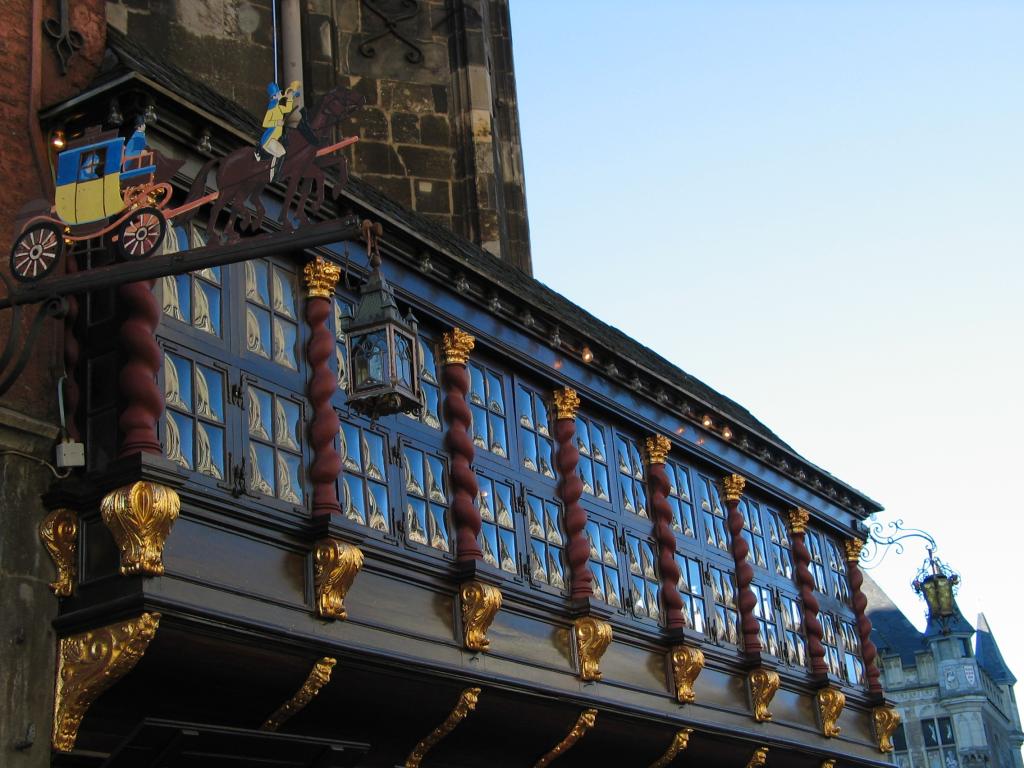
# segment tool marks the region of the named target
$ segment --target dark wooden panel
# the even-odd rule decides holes
[[[656,693],[668,693],[665,653],[656,653],[621,642],[612,642],[601,659],[601,669],[604,682],[617,683]]]
[[[488,632],[491,643],[491,651],[494,655],[558,670],[573,671],[575,667],[570,648],[570,632],[568,628],[557,626],[502,609],[497,615]]]
[[[402,633],[449,642],[455,642],[454,616],[455,608],[454,588],[451,594],[438,593],[409,582],[398,581],[376,573],[363,571],[357,576],[345,601],[350,620],[365,624],[392,629]]]

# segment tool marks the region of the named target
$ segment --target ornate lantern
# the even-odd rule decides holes
[[[419,376],[420,368],[416,320],[411,311],[403,318],[400,314],[391,288],[382,274],[378,239],[382,231],[380,225],[364,221],[363,230],[371,272],[361,289],[359,301],[353,317],[345,327],[348,358],[348,403],[351,408],[373,419],[395,413],[417,411],[422,407]]]
[[[929,612],[929,618],[943,620],[955,615],[954,598],[955,588],[959,585],[960,577],[934,555],[933,549],[928,547],[928,558],[913,584],[914,590],[923,596],[928,606]]]

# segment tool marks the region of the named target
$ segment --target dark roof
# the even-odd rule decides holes
[[[878,648],[880,655],[899,655],[904,666],[916,666],[915,653],[925,648],[923,636],[892,601],[877,583],[868,575],[864,574],[863,592],[867,599],[867,615],[873,624],[872,639]]]
[[[975,642],[975,654],[978,664],[985,670],[995,683],[1000,685],[1007,684],[1012,685],[1016,683],[1016,678],[1009,669],[1003,658],[986,619],[984,613],[979,613],[977,621],[977,634]]]
[[[440,225],[404,208],[357,178],[351,177],[343,193],[354,201],[381,212],[465,263],[467,267],[482,273],[521,299],[528,300],[540,311],[550,314],[566,329],[572,329],[601,346],[623,356],[655,376],[677,386],[692,397],[703,401],[733,421],[794,456],[861,499],[867,508],[863,514],[882,509],[876,502],[803,458],[742,406],[716,391],[616,328],[603,322],[546,285]],[[160,60],[116,29],[108,27],[108,48],[115,58],[101,75],[100,82],[115,78],[126,71],[136,72],[255,139],[261,131],[257,119],[238,105],[169,63]]]

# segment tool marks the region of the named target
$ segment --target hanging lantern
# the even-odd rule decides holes
[[[348,356],[348,404],[352,409],[373,419],[387,415],[404,412],[417,412],[422,408],[419,375],[420,369],[416,320],[411,311],[403,318],[400,314],[391,288],[382,274],[378,239],[382,231],[380,225],[364,221],[363,230],[371,272],[361,289],[357,309],[345,327]]]
[[[922,567],[917,579],[913,583],[914,590],[923,596],[928,607],[930,619],[947,619],[955,615],[954,600],[954,590],[959,584],[959,576],[934,556],[934,548],[928,547],[928,558]]]

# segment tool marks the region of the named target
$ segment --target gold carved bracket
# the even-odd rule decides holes
[[[143,613],[140,617],[59,639],[58,648],[52,740],[53,750],[66,753],[73,749],[81,722],[91,704],[106,690],[132,669],[143,655],[154,636],[160,620],[160,613]]]
[[[746,479],[740,475],[736,474],[730,474],[723,478],[720,484],[723,500],[728,502],[733,501],[737,502],[741,500],[745,487]]]
[[[77,570],[76,565],[77,543],[79,526],[77,514],[70,509],[59,508],[50,512],[40,524],[39,535],[56,568],[56,580],[49,584],[50,589],[59,597],[69,597],[73,592]]]
[[[758,722],[772,721],[772,715],[769,709],[770,704],[781,683],[778,673],[762,667],[750,671],[747,678],[753,717]]]
[[[836,764],[836,760],[831,758],[822,761],[820,768],[835,768]]]
[[[594,709],[588,709],[581,713],[573,727],[564,739],[557,744],[554,748],[539,759],[533,768],[544,768],[575,745],[595,724],[598,711]]]
[[[576,619],[574,623],[574,636],[580,668],[579,677],[584,681],[597,681],[601,679],[600,660],[613,639],[612,626],[607,622],[593,617],[587,616]]]
[[[305,264],[304,269],[304,279],[309,297],[314,298],[325,298],[329,299],[333,296],[335,288],[340,278],[341,271],[338,265],[318,255],[315,259]]]
[[[442,337],[443,365],[459,364],[465,365],[475,345],[475,338],[470,334],[463,331],[455,326],[451,332],[445,332]]]
[[[697,678],[705,666],[705,658],[703,653],[699,648],[683,645],[678,645],[673,647],[670,653],[673,676],[677,700],[681,703],[691,703],[696,699],[693,687]]]
[[[440,741],[444,738],[475,709],[481,689],[476,686],[463,690],[456,705],[443,723],[436,728],[426,737],[418,743],[406,759],[405,768],[418,768],[426,754]]]
[[[846,696],[838,689],[830,686],[821,689],[817,692],[815,698],[818,717],[822,732],[825,737],[832,738],[838,736],[841,732],[837,722],[846,702]]]
[[[359,547],[337,539],[328,537],[317,541],[314,548],[314,582],[317,613],[321,618],[343,620],[347,618],[344,600],[364,562],[364,556]]]
[[[580,399],[575,389],[568,387],[553,391],[553,400],[555,404],[556,420],[574,420],[581,403]]]
[[[747,768],[762,768],[766,765],[767,755],[769,750],[768,747],[763,746],[756,749],[752,755],[747,765]]]
[[[794,534],[804,534],[810,519],[810,514],[805,508],[796,508],[789,511],[787,516],[790,532]]]
[[[476,652],[483,652],[489,649],[490,641],[487,637],[487,632],[502,604],[502,592],[496,587],[473,579],[462,584],[460,588],[460,600],[463,634],[463,644],[466,649]]]
[[[140,481],[119,488],[107,494],[101,502],[102,520],[111,532],[120,550],[120,571],[123,575],[142,574],[152,576],[161,575],[164,571],[162,557],[164,545],[180,510],[180,500],[176,491],[166,486],[148,481]]]
[[[265,731],[277,731],[280,726],[298,712],[305,708],[309,703],[319,692],[321,688],[329,682],[336,659],[331,657],[322,657],[315,664],[299,691],[273,713],[260,728]]]
[[[671,441],[665,436],[659,434],[645,437],[644,444],[644,457],[648,466],[655,464],[664,464],[671,450]]]
[[[683,751],[688,747],[690,738],[693,732],[693,728],[682,728],[675,735],[672,743],[664,754],[657,760],[651,764],[650,768],[666,768],[676,758],[679,753]]]
[[[864,540],[857,538],[850,538],[843,542],[846,560],[850,562],[859,562],[864,546]]]
[[[891,736],[900,723],[900,717],[897,711],[892,706],[879,706],[872,709],[872,726],[879,750],[883,753],[887,753],[893,751]]]

